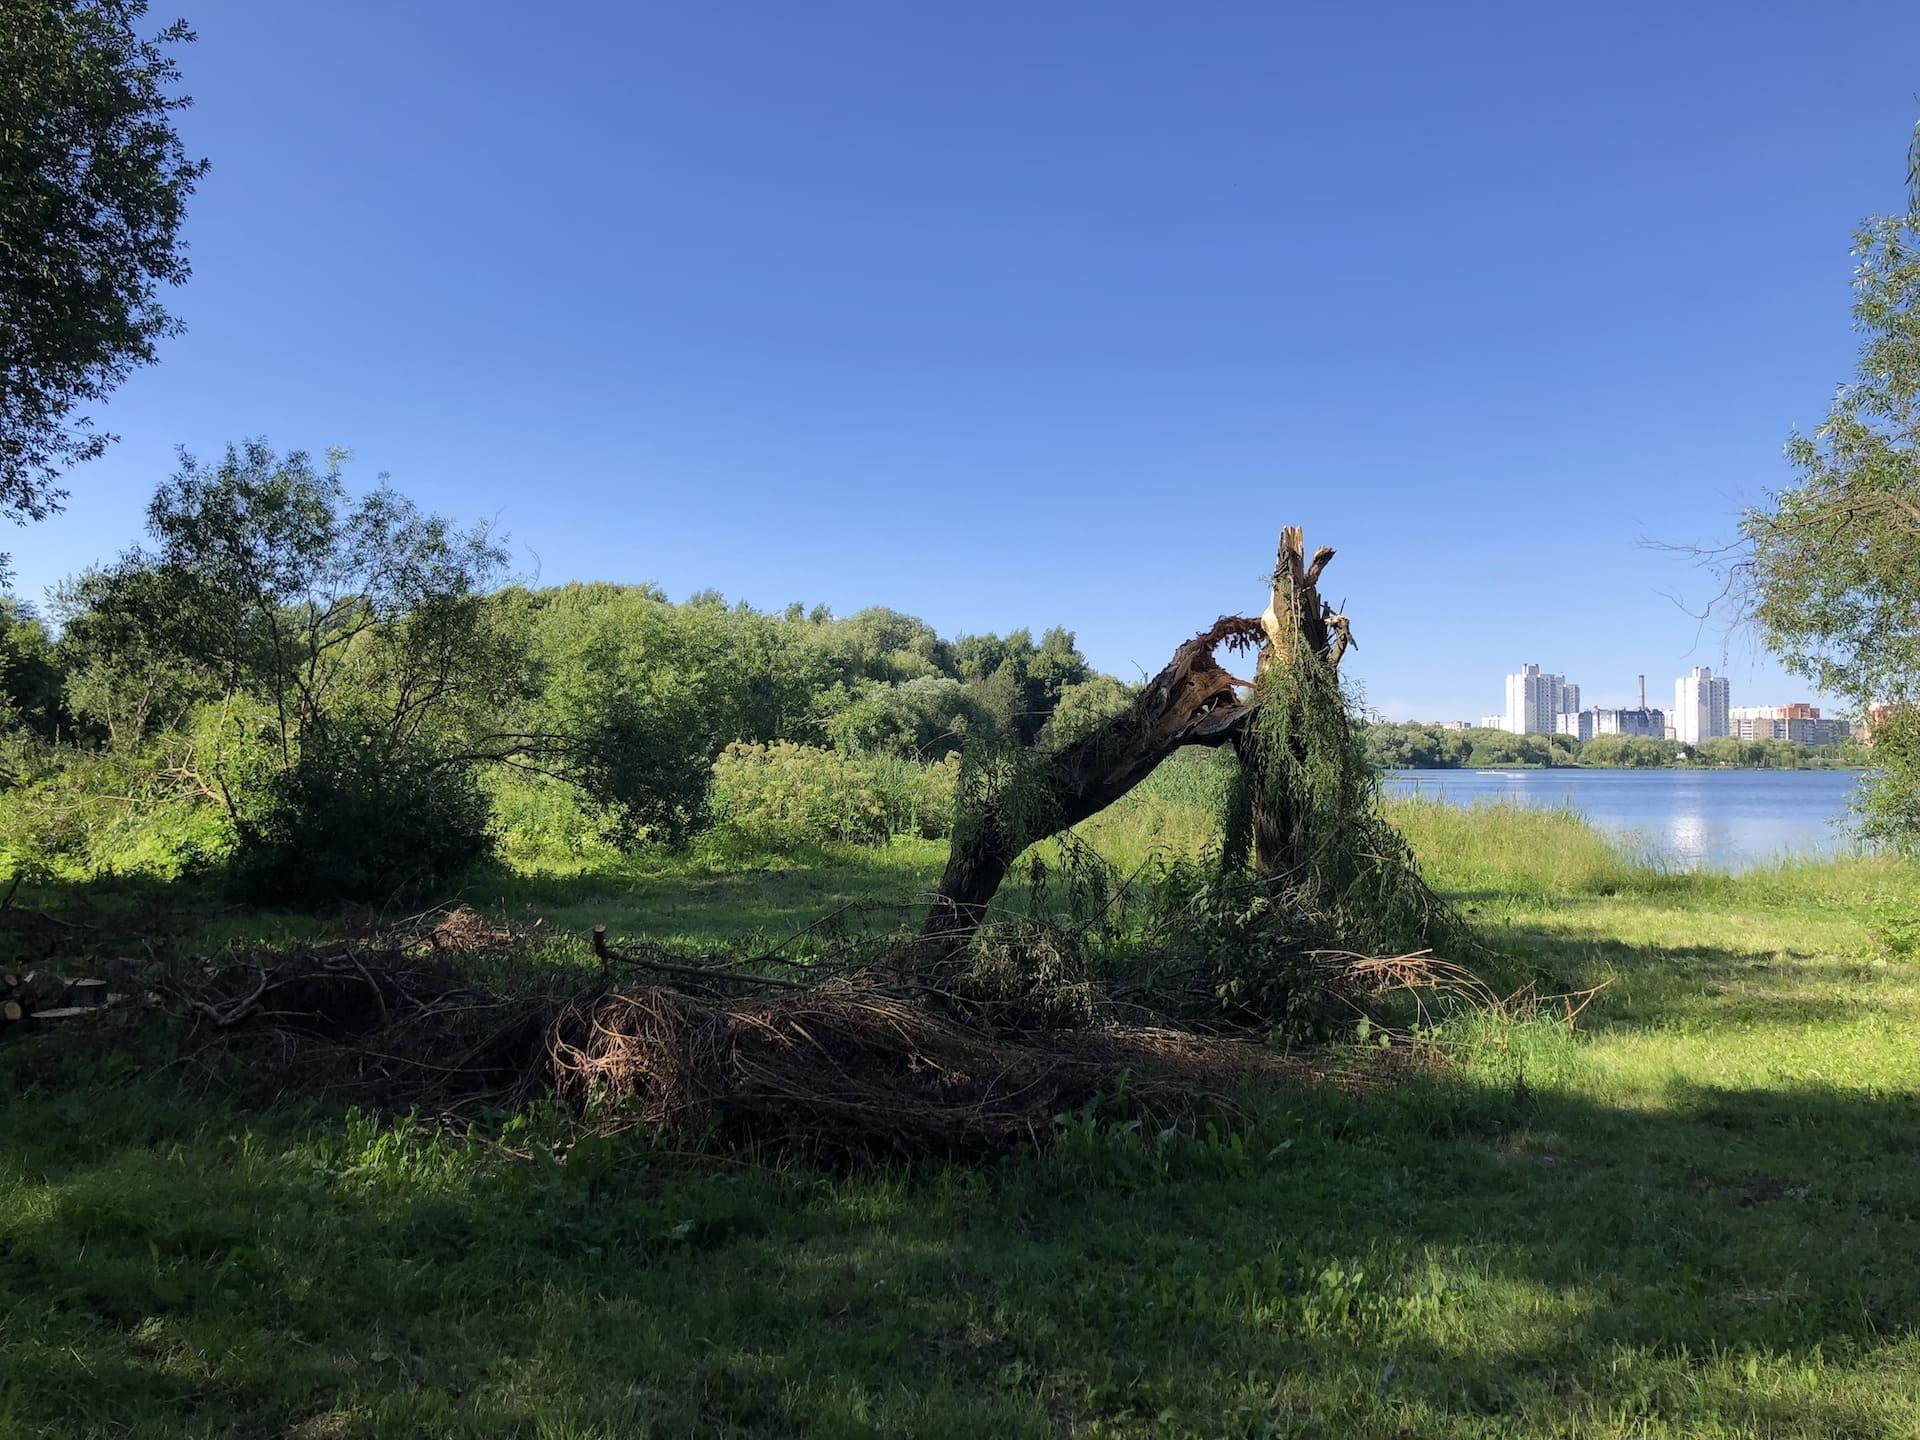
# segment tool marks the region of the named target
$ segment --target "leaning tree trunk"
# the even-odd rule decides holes
[[[1335,552],[1324,547],[1305,563],[1300,529],[1291,527],[1282,534],[1271,602],[1262,618],[1226,617],[1184,644],[1123,713],[1055,752],[1023,752],[1012,794],[984,797],[957,817],[948,864],[926,917],[922,937],[958,941],[977,927],[1016,857],[1030,844],[1081,822],[1120,799],[1177,749],[1190,744],[1241,746],[1260,705],[1254,686],[1229,674],[1215,659],[1218,648],[1260,649],[1261,668],[1303,645],[1335,667],[1349,642],[1348,623],[1320,601],[1316,581]],[[1255,801],[1256,855],[1278,862],[1289,850],[1282,838],[1292,825],[1287,816],[1269,814]]]

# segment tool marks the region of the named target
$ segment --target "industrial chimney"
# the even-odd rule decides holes
[[[1645,676],[1642,674],[1638,677],[1639,681],[1639,708],[1644,711],[1646,707]]]

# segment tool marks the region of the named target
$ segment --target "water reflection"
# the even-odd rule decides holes
[[[1697,812],[1675,814],[1669,821],[1667,832],[1667,847],[1670,854],[1688,868],[1699,868],[1712,852],[1711,838],[1706,816]]]
[[[1622,771],[1533,770],[1390,771],[1386,781],[1389,793],[1418,794],[1462,806],[1490,802],[1573,808],[1597,826],[1627,840],[1661,862],[1681,868],[1742,869],[1783,857],[1834,854],[1853,845],[1846,822],[1848,802],[1859,777],[1857,771]]]

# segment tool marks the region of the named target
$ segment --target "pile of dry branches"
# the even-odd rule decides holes
[[[551,1096],[594,1126],[644,1126],[685,1147],[715,1144],[827,1158],[985,1155],[1046,1139],[1062,1114],[1084,1113],[1124,1091],[1129,1115],[1157,1128],[1232,1111],[1239,1088],[1251,1078],[1344,1076],[1325,1057],[1315,1066],[1246,1038],[1197,1034],[1113,1018],[1046,1033],[999,1030],[978,1011],[903,975],[900,964],[850,943],[808,975],[799,961],[694,959],[642,947],[616,950],[596,931],[597,973],[541,957],[526,935],[467,913],[430,917],[362,939],[199,961],[161,980],[157,1001],[182,1027],[178,1064],[196,1067],[212,1082],[249,1088],[265,1103],[311,1095],[457,1120]]]

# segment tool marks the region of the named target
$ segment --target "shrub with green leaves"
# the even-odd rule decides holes
[[[738,742],[728,746],[714,766],[711,805],[716,821],[742,837],[774,849],[825,842],[880,843],[895,835],[941,836],[951,831],[956,761],[923,767],[895,756],[853,756],[779,740],[769,744]]]
[[[234,876],[245,891],[276,901],[310,902],[337,899],[385,902],[458,875],[491,853],[493,842],[488,801],[471,764],[450,761],[426,746],[363,729],[331,728],[323,736],[311,736],[292,766],[273,775],[258,809],[242,821]]]
[[[23,871],[76,880],[111,874],[142,875],[167,881],[217,865],[230,853],[235,835],[224,810],[207,800],[198,777],[187,767],[178,736],[165,743],[101,751],[43,747],[35,751],[15,784],[0,789],[0,877]]]

